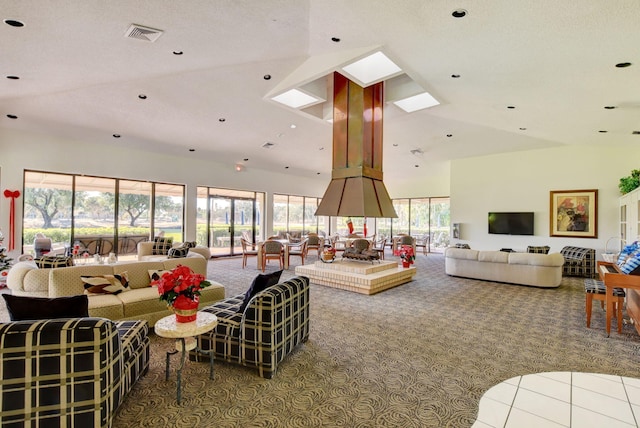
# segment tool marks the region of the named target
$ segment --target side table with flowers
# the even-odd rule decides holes
[[[404,268],[409,268],[411,264],[414,264],[415,256],[412,245],[402,245],[397,251],[395,255],[400,257],[402,260],[402,264]]]
[[[157,286],[161,301],[166,301],[169,308],[175,313],[176,321],[181,323],[192,322],[196,320],[199,302],[200,293],[202,289],[211,285],[203,275],[194,273],[193,270],[186,266],[180,265],[170,271],[165,273],[158,279],[151,282],[151,286]]]

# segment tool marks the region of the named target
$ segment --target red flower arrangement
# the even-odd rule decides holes
[[[179,296],[198,302],[201,290],[211,285],[211,283],[205,279],[203,275],[194,273],[188,266],[179,265],[171,271],[165,273],[158,279],[151,282],[151,285],[157,285],[160,299],[166,301],[171,307]]]
[[[413,250],[413,246],[409,245],[403,245],[396,251],[395,256],[400,256],[404,263],[414,264],[413,263],[415,259],[415,255]]]

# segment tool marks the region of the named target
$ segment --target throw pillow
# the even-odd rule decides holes
[[[183,243],[183,247],[184,246],[188,248],[195,248],[197,246],[197,242],[195,241],[187,241]]]
[[[626,260],[622,266],[620,266],[620,271],[623,273],[633,275],[640,275],[640,250],[630,255]]]
[[[63,318],[88,317],[88,299],[86,295],[79,295],[66,297],[50,298],[16,296],[8,294],[3,294],[11,321],[35,320]]]
[[[260,274],[256,277],[254,279],[250,287],[246,293],[242,303],[237,312],[243,313],[250,301],[253,296],[273,285],[277,284],[279,280],[282,273],[282,270],[267,274]]]
[[[36,264],[39,268],[43,269],[64,267],[73,266],[73,257],[62,256],[58,256],[54,255],[50,256],[45,255],[35,259]]]
[[[167,237],[154,237],[154,243],[152,249],[152,255],[167,255],[170,249],[172,248],[173,238]]]
[[[122,274],[112,275],[88,276],[81,276],[81,280],[84,282],[85,294],[117,294],[129,290],[128,278],[127,277],[127,272],[123,272]]]
[[[528,246],[527,249],[527,253],[547,254],[549,253],[550,247],[548,246]]]
[[[158,280],[162,277],[164,273],[169,273],[172,271],[170,270],[148,270],[149,277],[151,282],[154,281]]]
[[[183,245],[183,246],[172,248],[168,251],[167,256],[170,258],[182,258],[187,257],[189,251],[189,247],[187,247]]]

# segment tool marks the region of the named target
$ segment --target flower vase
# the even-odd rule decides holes
[[[176,322],[181,323],[186,323],[195,321],[196,319],[198,309],[199,301],[198,299],[194,300],[183,295],[179,295],[175,300],[172,306],[174,312],[176,317]]]
[[[402,263],[403,268],[409,268],[411,264],[409,261],[407,261],[403,260]]]

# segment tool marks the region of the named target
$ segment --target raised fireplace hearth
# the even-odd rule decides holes
[[[343,258],[332,263],[325,263],[318,261],[313,264],[297,266],[295,270],[296,275],[308,276],[312,283],[370,295],[386,290],[411,281],[416,272],[416,267],[401,268],[396,261],[382,261],[372,264]]]

